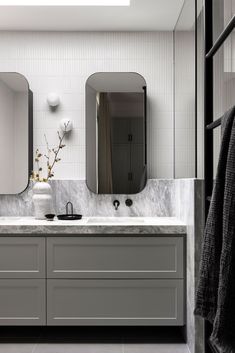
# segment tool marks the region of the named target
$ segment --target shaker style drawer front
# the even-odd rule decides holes
[[[180,326],[184,324],[184,309],[183,280],[107,280],[74,280],[76,279],[68,280],[53,279],[55,280],[48,280],[47,291],[47,324],[50,325],[166,325]]]
[[[21,279],[0,279],[0,325],[46,325],[46,315],[45,284],[45,280]]]
[[[66,238],[55,237],[47,239],[47,278],[134,278],[183,278],[184,254],[184,237],[178,237],[104,237],[72,237]]]
[[[45,278],[45,239],[40,237],[0,237],[0,278]]]

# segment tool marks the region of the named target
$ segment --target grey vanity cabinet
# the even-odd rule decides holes
[[[48,302],[47,321],[48,325],[144,325],[166,325],[175,326],[184,324],[183,295],[183,280],[169,280],[137,279],[85,279],[79,280],[71,279],[53,280],[48,280],[47,291],[48,289]]]
[[[6,237],[0,237],[0,325],[46,325],[46,298],[45,247],[45,238],[39,237],[15,237],[10,236]]]
[[[127,278],[131,279],[138,278],[172,278],[183,278],[184,265],[183,246],[184,237],[148,237],[144,236],[140,237],[96,237],[52,237],[47,239],[47,274],[48,278],[93,278],[106,278],[113,279],[117,278],[122,279]]]
[[[184,237],[151,236],[126,236],[96,237],[52,237],[47,239],[47,325],[164,325],[179,326],[184,325]]]
[[[117,278],[121,279],[126,278],[183,278],[183,258],[183,237],[99,237],[77,237],[59,238],[53,237],[47,239],[47,278]]]
[[[5,326],[10,325],[46,325],[46,309],[45,286],[45,279],[0,279],[0,324]]]
[[[150,236],[146,235],[120,236],[94,236],[86,235],[49,237],[37,236],[0,237],[0,325],[162,325],[181,326],[185,324],[184,311],[185,300],[184,296],[185,286],[184,274],[185,270],[184,261],[184,236]]]
[[[34,278],[32,279],[41,278],[45,278],[45,238],[39,237],[14,237],[10,236],[8,237],[0,237],[0,278],[12,278],[16,279],[23,278]]]

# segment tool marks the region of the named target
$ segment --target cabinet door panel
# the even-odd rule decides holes
[[[2,278],[0,281],[0,325],[46,325],[46,319],[45,280],[21,279],[11,279],[7,280]]]
[[[45,278],[45,239],[41,237],[0,237],[0,278]]]
[[[76,237],[72,237],[64,238],[54,237],[47,239],[47,274],[48,278],[142,278],[183,278],[184,254],[184,237]]]
[[[48,325],[171,325],[175,326],[184,324],[184,311],[183,280],[79,280],[64,280],[57,279],[53,280],[48,280],[47,293],[48,293],[47,308],[47,319]]]

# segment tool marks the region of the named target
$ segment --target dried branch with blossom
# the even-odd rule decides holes
[[[60,134],[58,130],[57,133],[59,141],[59,142],[58,146],[54,148],[50,148],[49,145],[47,138],[45,134],[44,135],[45,140],[47,149],[47,153],[43,155],[44,154],[40,153],[39,149],[36,150],[35,157],[36,170],[32,171],[31,178],[33,181],[42,182],[46,182],[54,176],[53,168],[57,162],[58,163],[61,159],[58,156],[61,149],[62,149],[66,146],[63,142],[65,135],[67,132],[67,128],[70,122],[69,119],[64,125],[64,129],[62,134]],[[43,157],[46,158],[46,162],[47,170],[45,177],[42,176],[43,172],[43,169],[40,162],[42,162]],[[53,159],[52,157],[51,159],[52,155],[53,153]]]

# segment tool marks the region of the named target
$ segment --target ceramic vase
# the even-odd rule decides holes
[[[46,182],[36,182],[33,187],[33,199],[35,215],[35,218],[40,220],[41,219],[45,219],[45,215],[51,213],[52,211],[52,190],[50,184]]]

